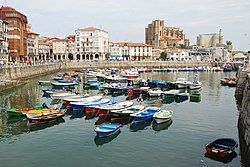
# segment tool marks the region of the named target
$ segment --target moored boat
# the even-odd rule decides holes
[[[30,123],[38,123],[51,122],[59,119],[63,117],[64,115],[64,113],[60,112],[54,112],[52,113],[51,113],[44,115],[43,114],[38,116],[31,117],[27,117]]]
[[[77,82],[69,82],[65,83],[55,82],[51,82],[51,85],[57,87],[66,87],[73,86],[77,85]]]
[[[141,105],[134,105],[136,106],[132,106],[128,108],[119,110],[112,110],[110,113],[111,117],[129,117],[131,113],[132,114],[135,113],[142,111],[145,107]]]
[[[97,113],[100,116],[106,115],[113,110],[119,110],[127,108],[132,106],[133,104],[133,102],[131,101],[122,101],[124,102],[116,103],[112,105],[97,106],[96,109],[98,110]]]
[[[173,112],[174,111],[168,110],[162,110],[158,112],[153,115],[155,122],[159,124],[162,123],[167,122],[172,118]]]
[[[162,95],[163,91],[161,89],[157,88],[153,88],[153,89],[148,90],[148,93],[150,97],[158,97]]]
[[[40,80],[38,81],[39,85],[43,86],[47,86],[51,85],[51,81]]]
[[[104,137],[111,136],[113,134],[117,133],[120,129],[121,125],[120,124],[112,123],[104,123],[96,127],[94,131],[96,132],[99,137]]]
[[[207,154],[223,158],[226,157],[226,156],[234,153],[234,149],[238,146],[237,142],[233,139],[229,138],[222,138],[218,139],[206,145],[205,149]]]
[[[150,119],[154,117],[153,116],[156,112],[160,111],[160,108],[156,107],[148,107],[146,108],[140,112],[132,114],[129,115],[132,117],[133,121],[133,123],[137,123],[145,121]]]
[[[73,111],[81,110],[82,112],[84,109],[84,107],[89,106],[102,105],[106,104],[110,102],[110,99],[100,99],[99,101],[95,101],[79,102],[70,102],[71,108],[72,106]]]

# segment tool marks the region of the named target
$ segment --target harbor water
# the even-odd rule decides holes
[[[75,113],[72,115],[67,115],[59,121],[53,123],[33,126],[29,126],[26,119],[9,119],[3,111],[6,108],[30,108],[36,105],[45,103],[49,105],[59,103],[59,102],[43,96],[42,89],[38,84],[38,79],[51,79],[51,75],[31,80],[27,85],[0,93],[0,106],[2,110],[0,114],[0,157],[1,167],[59,166],[63,167],[74,166],[129,167],[127,166],[148,167],[156,166],[159,167],[194,167],[198,166],[215,167],[225,166],[237,167],[241,166],[239,148],[235,150],[238,155],[234,159],[224,162],[217,159],[212,159],[205,156],[205,145],[218,138],[228,137],[233,138],[238,142],[238,128],[237,130],[238,113],[234,96],[235,88],[232,88],[220,85],[220,79],[226,77],[235,77],[235,72],[202,72],[198,73],[190,72],[177,72],[173,73],[159,72],[153,72],[151,73],[142,73],[141,76],[146,79],[158,79],[170,81],[175,81],[177,78],[182,77],[192,80],[196,74],[202,83],[201,98],[201,102],[191,102],[189,99],[182,102],[174,101],[164,104],[161,99],[155,98],[144,99],[143,104],[146,106],[158,106],[164,109],[169,109],[173,110],[173,114],[172,121],[159,125],[155,124],[152,120],[138,125],[132,125],[129,123],[123,125],[120,132],[108,138],[98,138],[94,130],[99,118],[87,119],[83,113]],[[123,95],[115,97],[108,96],[112,101],[124,101],[127,97]],[[92,95],[100,93],[97,90],[79,90]],[[134,103],[138,103],[135,98]]]

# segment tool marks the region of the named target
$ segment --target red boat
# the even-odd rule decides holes
[[[206,152],[209,156],[210,155],[218,157],[223,158],[226,156],[234,153],[234,149],[238,146],[237,142],[233,139],[229,138],[220,138],[222,139],[218,139],[207,145],[206,144],[205,150],[206,148]]]

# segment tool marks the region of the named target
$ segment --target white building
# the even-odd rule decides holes
[[[39,34],[32,32],[28,32],[27,45],[27,53],[28,57],[32,57],[31,58],[35,56],[38,56],[38,49],[39,51],[38,44],[38,38]]]
[[[48,45],[47,39],[48,38],[39,38],[38,41],[38,50],[39,60],[46,60],[50,57],[51,47],[49,43]]]
[[[8,61],[8,38],[7,40],[8,35],[7,32],[8,34],[8,29],[7,25],[8,23],[4,21],[0,20],[0,65],[6,64]]]
[[[103,30],[92,27],[86,27],[88,28],[81,29],[77,29],[75,32],[75,37],[76,55],[76,59],[79,60],[92,60],[96,59],[103,60],[107,59],[108,55],[109,39],[108,32]]]
[[[139,60],[137,61],[146,60],[152,60],[152,47],[153,46],[142,43],[124,42],[119,42],[120,51],[120,55],[122,55],[123,59],[126,60]]]
[[[175,61],[192,61],[193,60],[193,56],[190,55],[189,52],[181,51],[179,52],[172,52],[170,55],[169,59]]]
[[[225,47],[213,47],[209,49],[211,50],[210,51],[212,55],[212,59],[216,61],[229,61],[230,55],[230,54],[227,48]]]

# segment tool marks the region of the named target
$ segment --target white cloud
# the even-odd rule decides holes
[[[187,36],[194,44],[197,34],[204,33],[218,32],[220,28],[222,28],[224,37],[225,40],[229,39],[233,41],[236,48],[244,50],[249,49],[250,24],[249,15],[250,17],[250,1],[248,0],[193,0],[106,0],[27,0],[23,1],[17,0],[8,1],[9,5],[14,7],[19,11],[27,15],[31,24],[32,24],[34,31],[46,35],[53,35],[64,36],[68,34],[72,34],[76,28],[88,26],[94,26],[101,27],[109,31],[110,40],[117,40],[122,41],[126,40],[131,41],[144,41],[144,30],[148,23],[155,19],[164,19],[167,25],[172,26],[178,26],[182,28]],[[242,34],[249,34],[247,37],[240,35]]]

